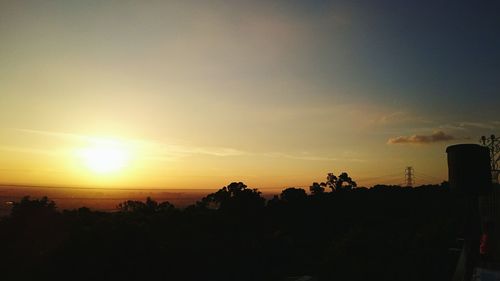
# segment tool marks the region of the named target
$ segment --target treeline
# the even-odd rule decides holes
[[[309,195],[303,188],[288,188],[270,200],[265,200],[257,189],[252,189],[240,182],[235,182],[205,197],[195,204],[184,209],[178,209],[168,202],[157,202],[150,198],[145,201],[127,201],[120,204],[117,212],[111,213],[93,211],[87,208],[59,211],[54,203],[47,198],[35,199],[25,198],[13,205],[11,215],[0,220],[1,280],[261,280],[291,280],[295,277],[310,276],[317,280],[447,280],[451,278],[458,255],[449,249],[456,246],[456,238],[461,236],[463,213],[462,200],[449,190],[446,184],[408,188],[381,185],[370,188],[357,188],[355,182],[347,176],[332,177],[328,181],[312,185]]]

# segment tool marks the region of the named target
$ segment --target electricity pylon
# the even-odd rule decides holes
[[[480,140],[480,143],[484,146],[488,147],[490,154],[490,158],[491,162],[490,163],[492,176],[492,180],[494,183],[498,183],[499,168],[500,156],[500,137],[496,137],[495,135],[491,135],[489,138],[482,136]]]
[[[413,187],[414,183],[414,171],[413,167],[409,166],[405,168],[405,186],[409,187]]]

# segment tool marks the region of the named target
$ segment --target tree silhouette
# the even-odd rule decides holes
[[[135,212],[144,208],[144,203],[140,201],[131,200],[127,200],[127,201],[120,203],[119,203],[117,207],[120,211],[125,212]]]
[[[316,182],[314,182],[309,188],[311,194],[316,195],[323,194],[325,190],[325,188],[320,184]]]
[[[336,176],[332,173],[328,173],[326,180],[326,182],[321,183],[320,186],[325,187],[331,188],[333,192],[334,191],[349,190],[353,188],[357,187],[357,183],[350,177],[348,175],[346,172],[342,172],[338,177]]]
[[[55,202],[50,200],[46,197],[42,197],[41,199],[35,199],[31,200],[29,196],[25,196],[18,202],[14,202],[11,212],[11,218],[26,217],[39,217],[56,214],[56,206]]]
[[[175,210],[175,206],[169,202],[168,201],[164,201],[164,202],[158,204],[157,209],[158,212],[164,212],[173,211]]]
[[[284,190],[283,190],[280,196],[281,200],[294,204],[303,202],[307,199],[307,195],[304,189],[298,188],[288,188]]]
[[[337,183],[338,178],[332,173],[328,173],[326,178],[326,182],[323,182],[319,184],[323,187],[327,187],[331,189],[333,191],[336,189]]]
[[[171,280],[289,280],[291,276],[313,275],[316,280],[365,280],[371,278],[383,280],[424,280],[450,280],[458,258],[447,250],[462,230],[463,199],[439,185],[417,187],[410,189],[393,186],[377,186],[364,190],[347,190],[323,196],[308,196],[301,188],[287,188],[268,202],[266,207],[259,191],[249,188],[241,182],[232,183],[209,195],[204,200],[204,204],[212,203],[218,206],[218,210],[197,207],[178,209],[168,202],[160,203],[150,198],[140,201],[129,200],[119,205],[121,212],[102,212],[84,208],[59,212],[54,203],[46,198],[32,200],[27,197],[13,204],[12,215],[0,218],[0,248],[2,252],[2,280],[62,280],[75,272],[82,274],[76,280],[86,280],[101,276],[117,280],[164,279],[166,271]],[[355,182],[346,174],[330,175],[330,185],[336,190],[354,188]],[[324,193],[324,186],[313,182],[313,190]]]
[[[353,188],[357,187],[357,183],[350,177],[348,175],[346,172],[344,172],[340,174],[337,180],[336,190],[344,190],[346,189],[349,190]]]
[[[216,192],[208,195],[202,199],[199,205],[209,208],[224,210],[248,210],[265,207],[265,199],[261,196],[261,192],[256,189],[251,189],[241,182],[234,182]]]
[[[117,207],[120,211],[125,212],[137,212],[149,214],[153,213],[160,212],[170,211],[175,209],[174,205],[167,201],[160,203],[154,200],[150,197],[147,197],[145,202],[132,200],[128,200],[119,204]]]

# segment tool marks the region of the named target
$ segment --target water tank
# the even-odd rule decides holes
[[[449,182],[452,189],[468,194],[475,195],[487,194],[491,189],[491,174],[489,148],[475,144],[459,144],[450,146],[446,150],[448,157]]]

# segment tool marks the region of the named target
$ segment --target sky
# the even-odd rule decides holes
[[[414,167],[417,184],[441,182],[447,178],[446,146],[458,143],[477,143],[481,135],[500,134],[498,111],[500,104],[500,3],[495,1],[127,1],[0,1],[0,184],[108,187],[217,188],[236,180],[256,188],[308,187],[312,182],[323,181],[328,173],[348,172],[360,185],[403,183],[405,166]],[[107,163],[105,157],[118,160]]]

